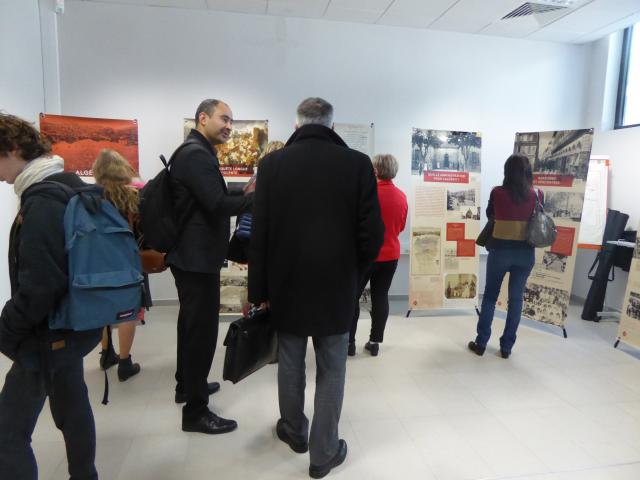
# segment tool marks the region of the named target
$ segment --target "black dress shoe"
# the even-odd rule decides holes
[[[280,440],[288,445],[294,452],[302,454],[307,452],[309,448],[307,441],[299,441],[297,442],[290,437],[286,432],[283,425],[283,420],[279,419],[276,426],[276,432],[277,436]]]
[[[468,348],[479,356],[482,356],[485,352],[485,347],[481,347],[473,341],[472,341],[468,343]]]
[[[377,356],[379,352],[379,344],[376,342],[366,342],[364,349],[370,352],[371,356]]]
[[[332,469],[340,465],[345,461],[347,454],[347,445],[345,440],[341,439],[340,438],[338,450],[336,454],[330,461],[323,465],[319,466],[314,465],[310,465],[309,470],[309,477],[316,479],[322,478],[329,474]]]
[[[356,347],[355,342],[349,342],[348,347],[348,356],[355,356],[356,354]]]
[[[179,404],[186,403],[187,399],[185,393],[180,391],[176,391],[175,396],[175,403]],[[220,389],[220,383],[216,382],[208,383],[208,394],[211,395],[219,391]]]
[[[511,352],[507,352],[507,351],[501,349],[500,352],[502,358],[504,359],[508,359],[510,355]]]
[[[237,421],[222,418],[209,411],[194,420],[187,420],[183,418],[182,423],[182,430],[186,432],[195,432],[209,434],[222,434],[230,432],[237,428]]]

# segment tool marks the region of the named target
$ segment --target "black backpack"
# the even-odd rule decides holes
[[[196,205],[192,204],[188,210],[188,214],[177,212],[174,204],[173,189],[171,181],[170,167],[178,152],[187,145],[198,144],[193,140],[185,142],[179,146],[168,161],[164,156],[160,155],[164,168],[140,190],[139,225],[144,238],[144,244],[148,247],[164,253],[170,252],[178,242],[182,228],[193,212]]]

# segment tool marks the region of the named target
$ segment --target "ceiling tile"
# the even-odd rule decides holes
[[[570,32],[585,35],[605,27],[622,19],[640,11],[640,0],[595,0],[545,27],[543,30],[547,30],[557,32]]]
[[[346,8],[333,7],[331,4],[323,18],[330,20],[344,21],[348,22],[365,23],[374,23],[380,16],[382,12],[374,11],[369,11]]]
[[[469,32],[477,32],[489,24],[500,19],[504,16],[523,4],[523,0],[493,0],[489,2],[485,0],[462,0],[457,3],[443,15],[428,27],[434,29]]]
[[[245,13],[254,14],[265,14],[267,10],[267,0],[206,0],[209,9],[213,10]]]
[[[96,1],[99,3],[111,3],[135,5],[157,6],[164,7],[169,7],[193,9],[207,9],[206,0],[89,0],[92,1]]]
[[[480,33],[490,35],[521,38],[529,35],[540,29],[540,24],[531,16],[494,22],[483,29]]]
[[[329,4],[329,0],[268,0],[268,6],[267,13],[271,15],[299,17],[321,18],[327,9],[327,5]]]
[[[628,16],[621,20],[583,36],[580,36],[576,41],[576,43],[585,43],[600,39],[601,38],[614,32],[622,30],[630,26],[640,23],[640,12]]]
[[[396,0],[389,8],[377,23],[388,25],[419,27],[425,27],[434,21],[444,13],[453,5],[459,1],[457,0]]]
[[[357,10],[376,11],[383,13],[393,2],[393,0],[331,0],[329,7],[329,9],[333,8]]]

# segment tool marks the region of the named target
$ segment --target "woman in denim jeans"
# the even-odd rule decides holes
[[[477,329],[477,338],[468,344],[468,348],[478,355],[483,355],[491,334],[491,327],[497,301],[505,274],[509,273],[508,300],[507,316],[504,332],[500,339],[500,351],[502,358],[507,359],[510,355],[516,339],[516,333],[521,316],[525,286],[535,262],[535,250],[526,240],[526,230],[536,203],[536,196],[542,201],[542,192],[534,190],[532,186],[532,169],[528,157],[521,154],[513,154],[505,162],[503,184],[492,190],[486,212],[488,218],[493,218],[495,222],[492,237],[487,246],[489,253],[487,261],[485,289]]]

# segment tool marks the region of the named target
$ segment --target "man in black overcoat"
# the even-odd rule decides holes
[[[342,406],[349,330],[358,292],[359,276],[375,259],[382,244],[384,228],[381,217],[374,171],[368,156],[349,148],[333,130],[333,107],[321,98],[309,98],[298,105],[296,130],[283,149],[270,154],[261,161],[257,177],[249,260],[249,301],[271,310],[271,317],[279,334],[279,356],[278,379],[280,418],[276,427],[277,436],[299,454],[310,450],[310,476],[320,478],[345,460],[347,448],[345,441],[339,439],[338,426]],[[309,433],[309,422],[304,414],[305,372],[305,357],[308,337],[312,337],[316,358],[317,371],[313,421]]]
[[[253,193],[229,192],[221,173],[215,147],[228,141],[232,132],[233,116],[228,104],[218,100],[208,99],[200,103],[195,116],[196,126],[174,154],[171,169],[172,186],[176,208],[183,216],[184,227],[177,244],[165,257],[174,277],[180,302],[177,332],[176,403],[185,403],[182,415],[182,430],[212,434],[225,433],[237,428],[237,422],[219,417],[208,409],[208,396],[221,388],[217,382],[207,383],[217,341],[220,303],[220,272],[226,257],[230,231],[230,217],[250,210]]]

